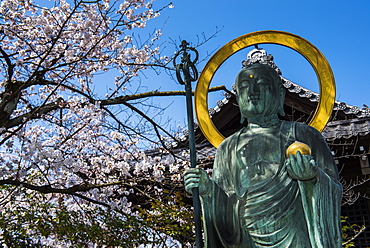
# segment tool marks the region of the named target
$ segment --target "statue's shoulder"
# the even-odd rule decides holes
[[[320,132],[315,128],[309,125],[302,123],[294,122],[292,123],[295,123],[296,128],[296,132],[299,134],[300,133],[306,133],[313,134],[321,136],[321,132]]]
[[[294,132],[293,137],[294,137],[299,141],[307,143],[314,143],[320,140],[324,140],[324,139],[320,131],[313,127],[303,123],[284,121],[286,126],[286,130],[292,130],[289,132]]]
[[[312,134],[313,133],[317,134],[321,134],[317,129],[304,123],[301,123],[293,121],[287,121],[283,120],[283,122],[286,128],[289,129],[296,129],[294,130],[298,133],[303,133],[307,132]]]
[[[218,148],[218,150],[222,150],[224,149],[228,150],[229,148],[234,146],[237,142],[239,136],[243,129],[241,129],[236,132],[228,137],[227,137],[223,140]]]

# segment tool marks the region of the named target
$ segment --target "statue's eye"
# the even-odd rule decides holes
[[[258,80],[257,83],[259,85],[268,85],[269,83],[269,81],[265,79],[260,79],[262,80]]]
[[[239,88],[248,88],[250,86],[250,82],[245,80],[239,83]]]

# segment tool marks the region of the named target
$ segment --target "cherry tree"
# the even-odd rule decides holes
[[[147,97],[170,94],[166,92],[140,92],[135,80],[142,71],[154,68],[168,69],[169,58],[161,54],[160,30],[151,31],[148,39],[139,41],[133,36],[134,31],[145,27],[148,21],[159,16],[163,9],[172,7],[171,3],[155,9],[153,1],[139,0],[84,0],[64,1],[2,0],[0,4],[0,57],[2,65],[0,69],[0,207],[0,241],[10,247],[97,247],[106,246],[139,247],[150,244],[172,247],[192,241],[192,227],[188,222],[191,217],[183,197],[181,172],[189,166],[184,154],[171,154],[167,144],[180,141],[178,136],[164,128],[154,117],[159,109],[153,108]],[[115,79],[102,79],[102,75],[116,75]],[[148,155],[148,149],[155,149]]]

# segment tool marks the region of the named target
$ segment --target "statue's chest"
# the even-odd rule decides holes
[[[236,154],[237,158],[237,165],[239,168],[238,176],[242,187],[263,183],[267,180],[270,180],[278,173],[281,162],[281,158],[280,135],[277,133],[264,133],[262,134],[256,134],[252,135],[244,134],[240,135]]]

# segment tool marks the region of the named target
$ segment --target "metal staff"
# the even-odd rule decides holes
[[[176,77],[180,84],[185,85],[187,110],[188,130],[189,139],[190,157],[191,166],[193,169],[196,165],[196,155],[195,140],[194,127],[193,112],[192,95],[192,91],[191,82],[198,80],[198,72],[195,66],[199,56],[198,51],[194,48],[187,46],[190,44],[183,40],[180,46],[181,49],[177,52],[173,60],[174,67],[176,68]],[[196,238],[196,248],[203,248],[202,232],[201,225],[200,207],[199,192],[199,188],[193,188],[193,199],[194,215]],[[192,61],[188,52],[189,50],[195,53],[195,59]],[[176,58],[180,55],[182,55],[180,64],[176,64]]]

